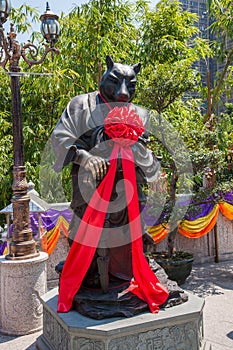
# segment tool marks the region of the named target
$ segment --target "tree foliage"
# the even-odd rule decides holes
[[[190,38],[198,33],[198,28],[194,25],[197,20],[197,15],[187,11],[183,11],[180,2],[175,0],[175,1],[164,0],[159,3],[157,8],[151,11],[147,10],[143,19],[141,30],[142,29],[141,54],[144,54],[145,61],[152,63],[160,63],[169,62],[171,63],[176,62],[179,56],[179,60],[184,60],[193,56],[194,49],[193,46],[188,45]]]
[[[41,76],[27,75],[21,78],[21,90],[23,114],[23,124],[27,178],[33,180],[38,191],[39,187],[41,157],[45,157],[44,149],[52,131],[67,103],[76,95],[98,89],[99,78],[105,68],[105,56],[111,54],[115,61],[131,64],[141,62],[143,67],[139,75],[139,82],[135,102],[155,111],[172,124],[183,138],[188,150],[194,154],[193,162],[201,165],[200,150],[205,150],[204,154],[208,153],[210,142],[218,141],[221,134],[221,151],[232,141],[232,131],[222,132],[226,127],[224,123],[220,123],[219,134],[215,131],[206,130],[205,123],[202,112],[203,103],[194,100],[187,90],[197,90],[200,79],[199,73],[194,69],[193,63],[210,55],[208,43],[200,37],[196,26],[197,16],[187,11],[183,11],[178,1],[163,0],[153,9],[143,0],[132,2],[120,0],[90,0],[87,4],[76,6],[66,17],[63,13],[60,19],[61,35],[57,44],[60,49],[60,54],[54,56],[54,61],[48,56],[42,65],[32,67],[28,72],[45,74]],[[1,193],[0,204],[1,208],[8,204],[12,195],[12,168],[13,164],[12,147],[12,127],[10,77],[1,69],[0,102],[0,146],[1,150],[0,161],[0,183]],[[23,5],[18,9],[14,9],[11,15],[18,31],[22,33],[27,32],[31,29],[31,23],[38,20],[38,13],[27,5]],[[233,35],[229,20],[232,9],[227,5],[227,12],[221,11],[215,6],[218,2],[224,7],[229,1],[211,1],[211,14],[216,16],[219,27],[223,28],[224,35]],[[51,173],[48,179],[48,190],[45,199],[50,200],[54,197],[52,191],[58,181],[56,175]],[[68,168],[63,173],[63,184],[66,194],[70,195],[70,185],[68,181]],[[42,37],[37,32],[32,35],[31,40],[36,40],[42,53]],[[21,61],[21,71],[28,71],[27,65]],[[154,142],[153,147],[161,153],[161,147]],[[197,169],[198,181],[202,178],[201,171]],[[164,152],[165,162],[169,158]],[[231,116],[229,108],[226,113]],[[216,24],[212,29],[218,29]],[[52,162],[49,155],[47,160]]]

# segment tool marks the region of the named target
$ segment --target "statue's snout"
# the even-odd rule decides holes
[[[125,102],[129,101],[130,97],[130,95],[125,82],[125,79],[124,79],[117,93],[117,101],[120,102]]]

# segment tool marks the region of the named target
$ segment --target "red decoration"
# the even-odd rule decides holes
[[[116,107],[110,111],[105,119],[104,123],[105,132],[114,142],[119,143],[121,147],[126,147],[138,141],[138,137],[142,135],[144,128],[142,121],[138,114],[136,114],[135,110],[124,107]]]

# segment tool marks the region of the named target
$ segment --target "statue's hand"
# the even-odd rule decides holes
[[[96,156],[91,155],[90,153],[84,150],[78,150],[76,157],[75,156],[74,162],[82,166],[87,171],[91,173],[92,178],[98,180],[102,180],[105,175],[106,175],[108,166],[108,162],[103,159],[102,157]]]
[[[88,158],[84,165],[85,170],[90,171],[92,175],[93,179],[100,180],[102,180],[105,175],[106,175],[107,171],[107,162],[102,158],[98,156],[90,156],[92,157]]]

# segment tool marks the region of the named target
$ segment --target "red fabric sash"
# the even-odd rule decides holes
[[[161,285],[159,281],[149,266],[143,252],[142,234],[138,198],[135,167],[133,153],[130,147],[123,148],[117,143],[115,143],[111,156],[109,169],[106,175],[94,193],[85,212],[70,250],[63,268],[60,280],[60,287],[58,301],[58,312],[67,312],[71,309],[74,296],[78,291],[94,257],[94,255],[100,239],[113,187],[117,165],[117,159],[120,151],[122,162],[122,167],[125,184],[126,199],[128,210],[129,224],[132,242],[132,263],[134,280],[131,283],[129,290],[147,303],[152,313],[159,312],[159,305],[161,305],[168,299],[168,293],[165,287]]]

